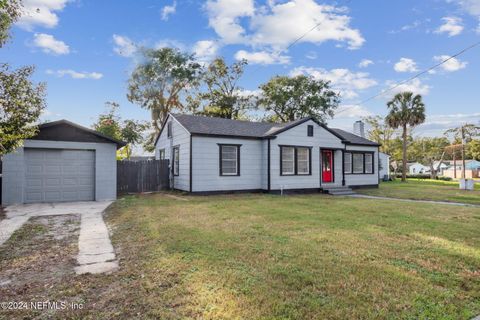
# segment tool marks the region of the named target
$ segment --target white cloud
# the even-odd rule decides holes
[[[203,61],[210,61],[214,59],[215,58],[220,47],[218,42],[217,41],[207,40],[203,40],[195,43],[193,47],[193,51],[198,59],[198,60]]]
[[[267,5],[255,8],[253,0],[209,0],[205,6],[209,19],[209,24],[222,39],[225,43],[250,45],[255,47],[262,46],[269,46],[275,51],[281,50],[305,33],[309,31],[300,41],[319,44],[331,40],[347,44],[350,49],[355,49],[361,47],[365,40],[361,35],[360,31],[350,27],[350,17],[345,14],[345,8],[318,4],[313,0],[292,0],[285,2],[268,1]],[[249,23],[244,23],[244,19],[249,19]],[[249,30],[245,29],[244,25],[249,25]],[[310,30],[317,25],[316,29]]]
[[[420,135],[433,136],[437,136],[442,135],[448,129],[459,126],[466,123],[480,123],[480,113],[473,113],[469,114],[463,113],[458,113],[456,114],[447,114],[431,115],[427,115],[425,123],[420,125],[416,130]]]
[[[235,43],[242,43],[245,41],[244,37],[245,29],[240,24],[239,20],[243,17],[249,17],[253,15],[255,10],[253,0],[208,0],[205,7],[209,17],[209,24],[222,39],[226,44]]]
[[[267,44],[279,48],[283,48],[295,40],[316,25],[317,27],[300,40],[302,42],[310,42],[319,44],[330,40],[348,43],[349,48],[354,49],[361,47],[365,40],[361,35],[359,30],[353,29],[349,26],[351,20],[349,16],[342,14],[345,9],[327,5],[320,5],[312,0],[293,0],[285,3],[278,3],[272,2],[269,12],[256,15],[252,20],[252,26],[255,32],[252,36],[253,43],[260,44]]]
[[[58,23],[59,19],[57,15],[58,12],[63,10],[66,4],[70,0],[23,0],[23,15],[19,20],[17,24],[22,28],[31,31],[35,26],[39,26],[49,28],[55,27]]]
[[[476,33],[479,34],[480,34],[480,21],[476,29]]]
[[[265,65],[274,64],[288,64],[290,61],[290,57],[276,53],[268,52],[266,51],[248,52],[244,50],[239,50],[235,55],[235,59],[239,60],[246,59],[251,64],[261,64]]]
[[[394,66],[394,70],[397,72],[414,72],[418,71],[418,69],[415,61],[411,59],[407,58],[401,58]]]
[[[440,66],[444,71],[451,72],[457,71],[466,68],[466,67],[468,63],[467,62],[463,62],[459,60],[456,58],[451,58],[451,59],[447,61]],[[450,57],[450,56],[446,55],[442,55],[440,56],[435,56],[433,59],[438,62],[440,62],[444,61]]]
[[[474,16],[476,16],[480,17],[480,1],[476,0],[447,0],[447,2],[452,3],[456,3],[466,12]]]
[[[318,56],[316,52],[314,51],[310,51],[304,56],[308,59],[312,60],[317,59]]]
[[[34,34],[33,45],[36,47],[41,48],[42,51],[48,54],[60,55],[64,55],[70,52],[69,46],[62,41],[55,39],[52,35],[40,33]]]
[[[365,68],[369,66],[369,65],[373,65],[375,63],[371,60],[367,59],[363,59],[358,65],[359,68]]]
[[[368,110],[364,107],[359,105],[340,105],[335,112],[335,118],[361,118],[373,115],[373,113]]]
[[[176,1],[174,1],[172,5],[168,5],[163,7],[161,13],[161,19],[165,21],[167,21],[168,20],[170,15],[174,14],[176,11]]]
[[[307,74],[317,79],[331,81],[332,87],[340,92],[343,99],[352,99],[357,97],[358,95],[357,91],[365,90],[376,85],[378,83],[373,79],[369,78],[369,73],[363,72],[353,72],[347,69],[333,69],[329,71],[321,68],[298,67],[292,70],[290,74],[293,76],[300,74]]]
[[[159,49],[167,47],[174,48],[176,48],[182,51],[186,51],[187,49],[184,43],[181,42],[173,39],[164,39],[157,41],[154,46],[155,49]]]
[[[114,33],[113,38],[113,39],[115,46],[113,50],[114,50],[114,52],[121,56],[126,57],[132,57],[137,50],[137,47],[134,42],[129,39],[128,37],[115,34]]]
[[[435,30],[435,33],[447,33],[449,37],[455,36],[461,34],[464,28],[462,24],[462,19],[457,17],[443,17],[444,24],[439,27],[439,28]]]
[[[54,75],[58,77],[61,77],[68,76],[74,79],[89,79],[98,80],[102,78],[103,74],[96,72],[79,72],[69,69],[64,69],[60,70],[47,70],[46,73],[50,75]]]
[[[388,99],[394,96],[395,94],[408,91],[408,92],[412,92],[416,94],[427,95],[429,94],[431,87],[428,85],[422,83],[420,79],[417,78],[413,79],[413,80],[403,84],[395,88],[385,95]],[[394,87],[397,84],[393,81],[388,81],[387,80],[386,85],[390,88]]]

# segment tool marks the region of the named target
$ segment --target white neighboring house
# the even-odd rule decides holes
[[[414,175],[419,174],[423,174],[430,173],[430,167],[424,165],[420,163],[417,162],[415,163],[408,164],[409,170],[409,174]]]
[[[449,165],[444,162],[443,161],[440,165],[440,161],[434,161],[433,165],[434,169],[438,170],[437,171],[437,174],[442,176],[444,175],[444,171],[449,169],[450,167],[450,165]]]
[[[171,186],[175,189],[197,193],[229,192],[236,191],[259,191],[276,192],[282,190],[303,190],[320,191],[335,187],[355,187],[378,186],[379,180],[378,167],[379,145],[357,135],[338,129],[329,128],[310,117],[282,124],[243,121],[181,114],[169,114],[164,123],[155,143],[156,159],[169,159],[171,164]]]
[[[385,178],[388,180],[390,176],[390,155],[386,154],[382,152],[379,152],[379,162],[380,166],[379,171],[379,176],[380,180],[383,180]]]

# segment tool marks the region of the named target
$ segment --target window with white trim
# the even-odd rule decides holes
[[[167,137],[170,138],[172,137],[172,122],[170,122],[172,121],[168,122],[167,127]]]
[[[281,167],[280,174],[283,175],[311,175],[311,147],[291,146],[280,146],[280,162]]]
[[[364,173],[364,154],[362,153],[353,153],[352,160],[353,158],[353,172],[354,174],[359,173]]]
[[[225,145],[219,144],[220,160],[220,176],[233,176],[240,175],[239,163],[240,157],[240,145]]]
[[[350,153],[345,153],[344,156],[344,172],[350,174],[352,171],[352,154]]]
[[[281,162],[282,166],[281,173],[283,175],[294,175],[295,173],[295,148],[293,147],[281,147]]]
[[[306,175],[310,174],[310,149],[308,148],[301,147],[297,147],[297,174],[300,175]]]
[[[365,153],[364,156],[365,173],[368,174],[374,173],[373,172],[373,154],[371,153]]]
[[[159,152],[159,159],[161,160],[165,160],[165,149],[160,149]]]
[[[179,174],[179,159],[180,161],[179,152],[179,148],[178,146],[173,148],[173,172],[174,176],[178,176]]]

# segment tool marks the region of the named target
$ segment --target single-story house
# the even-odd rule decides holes
[[[40,124],[38,133],[33,137],[24,141],[24,145],[12,153],[5,155],[2,162],[2,205],[7,205],[25,203],[75,201],[108,200],[116,199],[116,150],[124,146],[124,142],[113,139],[97,132],[65,120]]]
[[[445,170],[448,170],[450,167],[450,165],[444,161],[443,160],[440,164],[440,161],[434,161],[433,166],[437,171],[438,175],[443,175]]]
[[[171,186],[176,189],[196,193],[249,191],[314,190],[319,191],[341,186],[356,187],[379,186],[379,144],[343,130],[330,128],[310,117],[282,124],[244,121],[182,114],[169,114],[165,120],[161,130],[155,142],[156,159],[169,159],[171,164]]]
[[[430,167],[429,167],[417,162],[413,163],[411,163],[407,164],[409,172],[409,174],[414,175],[419,174],[423,174],[430,173]]]

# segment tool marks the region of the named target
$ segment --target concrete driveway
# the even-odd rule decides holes
[[[77,257],[77,261],[78,265],[75,270],[77,274],[90,273],[101,273],[115,270],[118,266],[113,247],[110,240],[108,229],[104,222],[102,214],[107,207],[113,202],[110,201],[101,201],[97,202],[82,202],[27,204],[21,205],[13,205],[6,208],[6,219],[0,220],[0,245],[7,241],[15,231],[22,227],[31,217],[63,215],[76,214],[81,216],[80,233],[78,243],[79,251]]]

